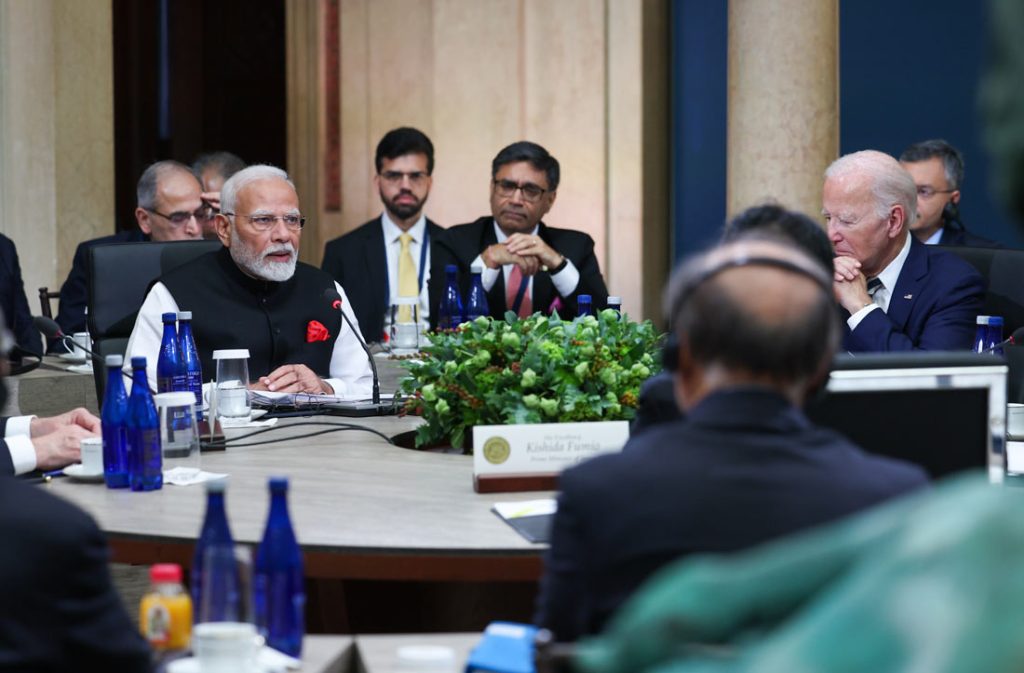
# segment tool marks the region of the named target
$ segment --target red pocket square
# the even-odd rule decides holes
[[[330,335],[326,327],[318,321],[312,320],[307,324],[306,338],[307,342],[325,341],[329,339]]]

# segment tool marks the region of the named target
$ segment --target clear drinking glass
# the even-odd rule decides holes
[[[399,297],[394,299],[390,308],[391,327],[390,342],[392,349],[407,350],[416,350],[419,345],[419,297]],[[408,307],[409,311],[402,311],[403,307]]]
[[[195,397],[193,393],[181,391],[156,394],[154,399],[159,415],[160,432],[163,460],[163,470],[168,470],[180,467],[196,472],[200,469],[200,450],[195,411]]]
[[[230,349],[213,351],[213,358],[216,362],[216,380],[215,391],[217,414],[221,417],[234,419],[250,417],[251,408],[248,392],[248,384],[249,380],[248,367],[249,349]]]

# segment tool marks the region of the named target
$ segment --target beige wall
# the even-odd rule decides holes
[[[667,22],[643,19],[664,14],[664,0],[473,0],[344,0],[339,4],[341,210],[323,211],[322,155],[324,130],[322,87],[311,96],[308,77],[323,78],[323,56],[304,47],[324,38],[313,17],[320,2],[289,3],[289,57],[304,66],[290,69],[289,163],[308,211],[310,193],[316,196],[319,213],[314,227],[303,235],[303,258],[318,264],[324,242],[378,215],[382,207],[372,185],[374,146],[386,131],[400,125],[417,126],[435,143],[436,164],[432,191],[426,210],[428,216],[446,226],[470,221],[489,212],[490,161],[501,147],[524,138],[543,144],[562,164],[562,179],[556,203],[545,221],[552,225],[583,230],[593,236],[611,293],[623,295],[629,313],[657,314],[644,287],[661,286],[669,254],[665,199],[651,199],[645,191],[647,181],[666,181],[667,115],[649,113],[667,108],[667,79],[644,77],[649,70],[664,75]],[[645,237],[657,236],[657,244],[645,246]],[[652,255],[650,274],[645,264]]]
[[[0,230],[16,242],[30,305],[37,312],[37,288],[44,285],[55,289],[67,274],[77,242],[111,231],[113,219],[113,92],[111,3],[107,0],[0,0]]]

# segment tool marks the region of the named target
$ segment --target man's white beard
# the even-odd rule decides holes
[[[265,280],[277,282],[283,282],[289,280],[294,273],[297,261],[297,252],[290,243],[278,244],[271,244],[262,251],[253,250],[241,241],[234,227],[231,227],[231,243],[229,251],[235,263],[251,276]],[[267,255],[279,252],[290,252],[290,258],[288,262],[272,262],[266,260]]]

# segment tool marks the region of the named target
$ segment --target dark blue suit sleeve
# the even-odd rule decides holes
[[[0,292],[5,294],[0,305],[4,307],[6,321],[19,347],[35,353],[41,353],[42,342],[41,337],[32,322],[32,314],[25,292],[24,284],[17,252],[13,242],[5,237],[0,241],[2,248],[0,262]]]
[[[982,311],[985,288],[983,279],[976,272],[960,276],[946,287],[935,284],[928,293],[927,300],[931,302],[931,306],[922,317],[923,323],[914,327],[915,335],[899,329],[884,311],[873,310],[847,335],[846,347],[853,352],[892,352],[918,350],[943,350],[962,351],[969,350],[973,341],[976,317]],[[894,296],[889,302],[899,299]]]
[[[13,461],[11,457],[9,448],[4,439],[0,438],[0,475],[14,475],[14,470]],[[2,431],[0,431],[0,435],[2,435]]]

